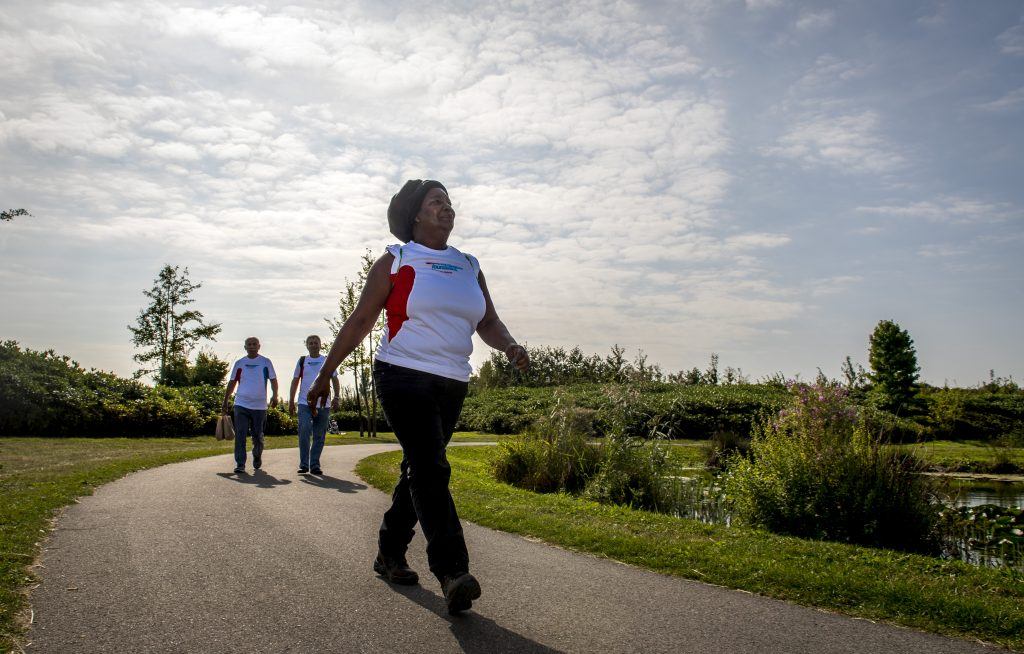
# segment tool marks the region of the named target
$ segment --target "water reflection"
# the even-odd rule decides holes
[[[1002,507],[1024,507],[1024,482],[991,480],[967,479],[952,478],[942,481],[943,493],[952,507],[970,507],[986,505],[994,505]]]

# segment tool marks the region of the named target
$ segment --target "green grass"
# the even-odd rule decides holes
[[[81,496],[91,494],[95,487],[119,478],[131,472],[164,464],[232,452],[234,446],[228,442],[218,442],[211,437],[138,439],[118,438],[103,439],[83,438],[0,438],[0,651],[16,650],[15,638],[25,632],[26,589],[35,583],[34,563],[55,513]],[[296,447],[296,436],[268,436],[265,443],[268,449]],[[327,445],[375,442],[350,434],[328,436]],[[454,435],[454,440],[467,442],[492,441],[494,436],[467,432]],[[381,433],[376,442],[397,442],[392,433]]]
[[[954,636],[976,638],[1014,648],[1024,648],[1024,580],[1014,579],[1003,571],[976,568],[959,562],[856,546],[779,536],[753,529],[724,527],[621,507],[602,505],[563,494],[540,495],[496,482],[489,474],[489,458],[494,448],[454,448],[448,451],[453,467],[452,491],[461,516],[478,524],[510,532],[537,537],[554,544],[640,566],[659,572],[716,584],[874,620],[881,620]],[[396,477],[400,453],[388,453],[361,460],[356,471],[371,484],[388,492]]]
[[[998,447],[983,441],[930,441],[919,444],[903,446],[934,467],[950,471],[975,471],[984,472],[1002,458],[1014,464],[1020,469],[1024,469],[1024,447]]]

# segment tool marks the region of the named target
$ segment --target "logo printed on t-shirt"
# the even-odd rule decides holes
[[[450,275],[463,269],[452,264],[432,262],[428,261],[427,263],[434,270]]]
[[[243,364],[245,367],[250,368],[254,368],[259,367],[259,364]]]

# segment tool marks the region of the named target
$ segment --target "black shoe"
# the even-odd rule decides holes
[[[374,571],[390,582],[402,585],[413,585],[417,584],[419,579],[417,573],[409,567],[404,556],[399,558],[387,557],[382,554],[378,554],[373,564]]]
[[[245,474],[245,468],[241,466],[237,466],[234,470],[235,475],[236,474]]]
[[[299,473],[297,474],[305,474],[309,472],[309,469],[306,467],[299,467],[297,472]]]
[[[449,614],[453,615],[471,608],[473,600],[478,599],[481,595],[481,586],[474,576],[467,572],[455,575],[443,577],[441,581],[443,593],[446,601]]]
[[[257,470],[261,469],[262,464],[262,460],[260,459],[254,459],[253,466],[255,470]]]
[[[323,474],[322,469],[318,467],[313,467],[310,472],[314,475],[318,475],[322,476]]]

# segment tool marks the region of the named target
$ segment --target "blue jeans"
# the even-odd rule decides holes
[[[253,444],[253,456],[254,466],[260,466],[262,462],[261,457],[264,447],[264,428],[267,412],[266,410],[255,410],[233,405],[235,440],[234,454],[237,467],[244,468],[246,461],[246,441],[247,435],[251,435]]]
[[[300,467],[316,469],[320,467],[320,457],[325,443],[325,439],[330,419],[330,411],[326,408],[319,409],[315,418],[312,416],[312,412],[309,406],[305,404],[299,404],[297,408],[298,416],[298,432]]]

